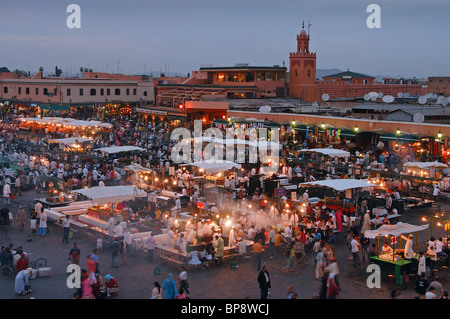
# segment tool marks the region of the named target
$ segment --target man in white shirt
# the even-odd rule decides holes
[[[360,244],[358,240],[359,240],[359,236],[355,235],[352,240],[351,243],[351,247],[353,259],[353,264],[355,267],[359,266],[359,267],[361,266],[359,258],[359,252]]]
[[[445,265],[448,259],[448,255],[443,251],[444,244],[442,241],[442,237],[440,237],[435,243],[435,245],[437,256],[443,257],[442,264],[444,264]]]
[[[6,182],[3,188],[3,192],[4,202],[5,206],[10,204],[10,198],[11,192],[10,185],[7,183]]]
[[[177,240],[177,245],[179,249],[180,253],[186,253],[187,242],[185,236],[184,238],[184,233],[180,233],[180,235]]]
[[[68,240],[70,228],[70,217],[69,215],[65,215],[65,216],[62,223],[63,231],[63,235],[62,242],[64,243],[68,243]]]

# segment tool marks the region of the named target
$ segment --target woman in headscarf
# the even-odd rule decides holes
[[[174,299],[178,294],[178,293],[175,281],[174,282],[172,273],[169,273],[168,278],[167,278],[164,280],[162,288],[164,289],[164,293],[165,299]]]
[[[111,297],[109,296],[114,295],[118,294],[118,284],[115,278],[113,277],[109,274],[108,274],[104,277],[106,285],[107,297]]]

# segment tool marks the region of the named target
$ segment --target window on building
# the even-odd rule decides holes
[[[5,86],[3,91],[4,91],[5,94],[9,93],[8,92],[8,87]]]
[[[35,88],[35,95],[39,95],[39,88]]]
[[[246,79],[245,81],[248,82],[253,82],[254,80],[254,74],[251,72],[249,72],[248,74],[247,72]]]
[[[121,89],[117,88],[115,90],[115,95],[117,96],[121,94],[120,90]]]
[[[223,72],[219,72],[221,73],[218,73],[218,77],[217,81],[220,82],[224,82],[225,80],[225,74]]]
[[[133,95],[137,95],[137,91],[134,87],[133,91]]]
[[[71,90],[69,87],[66,91],[66,96],[71,96]]]
[[[227,74],[229,75],[228,76],[227,81],[230,82],[234,82],[235,80],[235,74],[231,72]]]
[[[57,95],[58,91],[58,89],[56,88],[54,88],[53,93],[55,96]]]
[[[95,88],[91,88],[90,91],[90,95],[92,96],[96,96],[97,93]]]
[[[285,74],[283,73],[278,73],[277,76],[277,81],[285,81]]]
[[[257,74],[257,81],[264,81],[265,79],[266,74],[264,72],[260,72],[258,73]]]
[[[18,87],[18,94],[22,94],[22,90],[21,87]]]
[[[84,92],[82,88],[80,88],[79,91],[79,95],[82,96],[83,96]]]
[[[145,96],[147,96],[147,91],[144,91],[143,94]]]
[[[100,95],[103,96],[104,94],[104,90],[102,87],[100,90]]]
[[[311,72],[309,69],[307,72],[307,77],[310,78],[311,76]]]
[[[30,88],[27,87],[25,90],[25,93],[29,95],[30,93]]]
[[[267,81],[272,81],[274,80],[274,76],[272,72],[266,72],[265,79]]]
[[[130,95],[130,90],[128,87],[126,90],[126,95]]]
[[[43,89],[43,94],[46,95],[48,95],[48,89],[46,88]]]
[[[106,91],[106,95],[110,96],[109,95],[111,94],[110,91],[109,87]]]

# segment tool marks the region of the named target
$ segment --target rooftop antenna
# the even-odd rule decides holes
[[[302,29],[304,29],[304,21],[302,21]]]
[[[308,37],[310,33],[310,28],[312,25],[309,20],[308,23]]]

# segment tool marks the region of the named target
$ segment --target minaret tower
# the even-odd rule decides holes
[[[301,33],[297,37],[297,52],[290,53],[289,84],[289,96],[302,99],[305,102],[312,102],[316,100],[316,53],[311,53],[309,50],[309,42],[310,38],[304,28],[304,23],[303,21]]]

